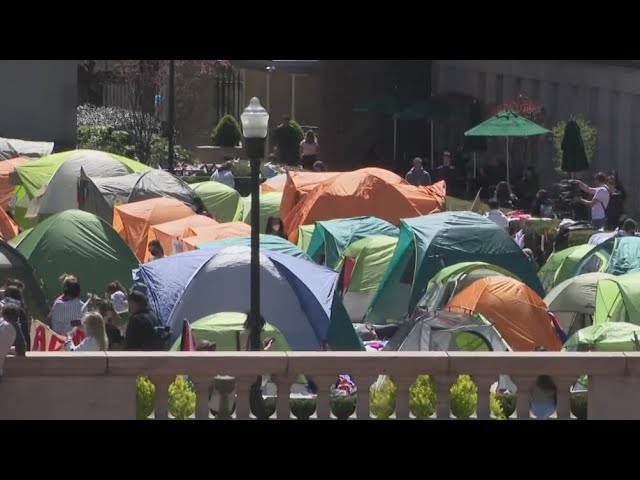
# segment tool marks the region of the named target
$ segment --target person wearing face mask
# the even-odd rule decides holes
[[[281,219],[278,217],[273,216],[268,218],[266,229],[266,234],[278,236],[282,238],[286,238]]]

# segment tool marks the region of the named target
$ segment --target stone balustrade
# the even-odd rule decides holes
[[[136,378],[142,373],[156,385],[153,419],[169,419],[168,388],[178,375],[189,375],[196,393],[195,419],[212,418],[209,403],[210,386],[217,375],[235,376],[235,411],[233,419],[251,419],[250,388],[259,375],[270,375],[277,388],[273,418],[292,419],[290,390],[300,375],[308,375],[318,387],[314,419],[332,419],[330,386],[335,383],[339,374],[350,373],[358,387],[356,408],[350,419],[374,419],[370,409],[370,386],[382,375],[389,375],[396,387],[394,419],[412,419],[409,389],[419,375],[429,375],[437,388],[437,402],[434,417],[440,419],[453,418],[450,407],[450,388],[461,374],[470,375],[478,388],[475,419],[491,419],[490,388],[499,375],[509,375],[518,388],[516,409],[511,418],[530,419],[530,393],[539,375],[551,376],[557,389],[557,407],[554,419],[572,419],[570,408],[570,389],[580,375],[589,374],[588,419],[640,419],[640,353],[566,353],[544,352],[520,353],[414,352],[262,352],[258,353],[238,352],[125,352],[91,353],[69,352],[33,352],[22,358],[10,357],[6,359],[3,380],[0,384],[0,419],[136,419]]]

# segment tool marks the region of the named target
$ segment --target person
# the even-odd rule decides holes
[[[537,419],[545,419],[549,417],[555,412],[557,403],[557,390],[552,378],[547,375],[542,375],[537,378],[536,382],[531,391],[530,397],[531,411]],[[548,351],[543,347],[536,347],[535,351],[543,352]]]
[[[26,344],[21,332],[18,322],[20,313],[19,309],[14,303],[7,303],[2,308],[0,318],[0,384],[3,376],[3,369],[5,357],[13,352],[17,355],[24,356],[26,349]]]
[[[442,157],[442,163],[436,169],[435,176],[437,181],[445,181],[448,190],[454,188],[456,170],[454,166],[452,165],[451,154],[449,151],[444,151]]]
[[[538,191],[533,202],[531,209],[531,216],[539,218],[554,218],[553,207],[551,202],[547,191],[543,189]]]
[[[196,351],[216,351],[217,349],[217,343],[206,340],[205,340],[198,342],[198,343],[196,347]]]
[[[148,245],[148,250],[152,257],[149,261],[157,260],[165,257],[164,250],[159,240],[155,239],[150,241]]]
[[[205,206],[203,202],[200,198],[196,196],[193,201],[192,210],[195,214],[200,215],[207,216],[205,217],[213,218],[211,214],[207,211]]]
[[[619,182],[617,180],[613,175],[609,175],[607,183],[607,188],[610,194],[610,200],[607,208],[606,209],[606,219],[605,230],[612,231],[616,230],[620,225],[621,220],[624,216],[624,202],[625,194],[618,189]]]
[[[30,327],[28,315],[23,297],[23,292],[18,285],[23,283],[18,280],[13,280],[9,279],[5,284],[4,294],[4,298],[0,303],[0,308],[6,304],[12,303],[16,305],[20,312],[18,321],[18,325],[25,341],[27,350],[30,350]]]
[[[533,252],[530,248],[522,248],[523,252],[527,257],[531,264],[533,269],[537,273],[539,269],[539,266],[537,261]]]
[[[105,322],[102,316],[96,312],[85,313],[82,319],[82,327],[85,332],[86,336],[79,345],[75,345],[72,338],[71,333],[68,334],[67,339],[64,345],[65,350],[70,351],[107,351],[109,344],[105,326]]]
[[[86,310],[88,304],[91,299],[91,295],[87,302],[82,302],[81,297],[81,288],[80,284],[76,278],[72,276],[66,276],[63,285],[63,295],[56,300],[50,312],[50,320],[52,330],[60,335],[65,335],[75,326],[74,323],[79,323]]]
[[[328,169],[325,163],[320,160],[317,160],[313,165],[313,171],[316,172],[326,172],[329,170]]]
[[[110,350],[122,350],[124,343],[124,338],[119,328],[120,320],[111,301],[106,299],[103,299],[98,306],[98,311],[104,320],[105,328],[106,333]]]
[[[267,163],[261,166],[260,171],[262,178],[266,180],[275,176],[279,174],[277,162],[277,158],[274,153],[269,154]]]
[[[633,219],[629,218],[627,218],[624,222],[621,229],[618,232],[618,236],[635,236],[637,231],[637,224]]]
[[[537,195],[536,193],[539,187],[539,181],[537,176],[533,167],[529,166],[524,170],[522,178],[518,188],[522,206],[525,209],[533,208]],[[535,216],[540,216],[538,215],[531,214]]]
[[[600,172],[595,175],[595,187],[591,188],[583,182],[579,180],[572,180],[573,183],[577,184],[582,191],[591,195],[592,199],[576,198],[577,201],[591,208],[591,224],[594,229],[598,230],[604,228],[606,221],[606,212],[611,196],[607,186],[607,177],[604,173]]]
[[[210,180],[218,182],[223,184],[231,188],[235,188],[235,181],[234,176],[232,171],[233,165],[232,161],[227,161],[216,169],[212,175]]]
[[[500,181],[496,186],[494,195],[494,199],[498,201],[500,208],[514,209],[516,203],[518,199],[512,192],[510,187],[506,181]]]
[[[500,209],[499,202],[495,199],[488,200],[489,212],[485,214],[486,217],[500,227],[507,231],[509,225],[508,218]]]
[[[299,156],[302,166],[306,169],[311,169],[316,161],[319,151],[318,143],[314,132],[310,130],[306,132],[304,140],[300,143],[299,148]]]
[[[108,284],[106,289],[107,297],[110,301],[115,314],[113,317],[114,323],[119,329],[122,335],[124,332],[124,328],[126,325],[128,318],[127,290],[126,291],[125,287],[117,280]]]
[[[162,327],[156,316],[149,306],[147,295],[139,291],[133,291],[128,295],[129,315],[129,321],[127,325],[124,342],[124,351],[145,351],[164,350],[164,339],[162,333]]]
[[[431,179],[430,175],[423,167],[423,162],[421,158],[417,157],[413,159],[412,168],[406,173],[405,180],[409,183],[415,186],[427,186],[431,184]]]
[[[282,238],[287,238],[280,218],[275,216],[268,217],[266,228],[266,234],[270,235],[274,235],[278,236]]]

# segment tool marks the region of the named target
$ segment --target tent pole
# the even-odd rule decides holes
[[[432,119],[430,122],[430,147],[431,167],[431,171],[433,174],[434,170],[434,124]]]

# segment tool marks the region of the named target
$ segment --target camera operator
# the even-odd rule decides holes
[[[593,195],[591,199],[587,200],[583,198],[577,198],[576,200],[585,205],[591,207],[591,225],[598,230],[604,227],[606,222],[606,211],[610,201],[610,193],[607,187],[607,177],[604,173],[600,172],[595,175],[595,187],[591,188],[579,180],[573,180],[572,182],[578,185],[583,192]]]

